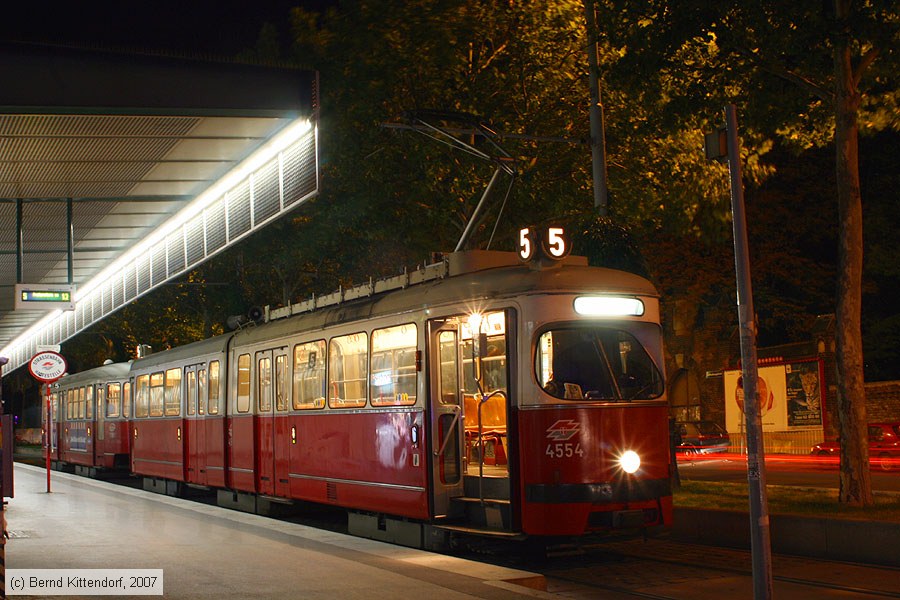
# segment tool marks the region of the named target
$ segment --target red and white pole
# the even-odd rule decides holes
[[[51,382],[45,384],[46,392],[46,406],[47,416],[45,432],[46,442],[46,489],[47,493],[51,493],[51,454],[53,447],[53,427],[51,401]]]

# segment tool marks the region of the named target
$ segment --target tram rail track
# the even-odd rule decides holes
[[[752,586],[752,568],[739,565],[750,563],[749,553],[741,550],[709,547],[655,539],[645,542],[639,540],[604,543],[582,548],[585,554],[576,568],[559,570],[552,568],[543,571],[549,582],[560,581],[586,588],[618,593],[626,596],[659,600],[679,600],[685,598],[684,591],[691,581],[706,580],[732,576],[747,577],[747,590]],[[833,597],[872,598],[900,598],[900,568],[778,555],[772,583],[793,588],[793,598],[821,598],[827,592],[833,592]],[[791,570],[800,573],[817,573],[817,577],[788,575]],[[669,593],[658,589],[668,585],[681,592]],[[689,560],[676,558],[679,552],[688,554],[693,558]],[[616,571],[630,571],[631,575],[619,578]],[[675,570],[658,568],[660,564],[672,566]],[[852,581],[840,581],[845,576]],[[618,581],[610,581],[610,575]],[[869,583],[860,585],[861,580]]]

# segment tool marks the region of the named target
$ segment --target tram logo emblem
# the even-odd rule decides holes
[[[561,419],[556,422],[547,429],[547,438],[551,440],[560,442],[569,440],[580,430],[580,423],[569,419]]]

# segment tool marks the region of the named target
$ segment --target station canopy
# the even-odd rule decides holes
[[[59,344],[149,291],[192,268],[314,196],[319,188],[316,133],[317,81],[313,71],[215,61],[0,42],[0,218],[0,356],[10,359],[6,371],[24,364],[42,347]],[[16,307],[16,289],[45,290],[64,288],[74,284],[74,310]]]

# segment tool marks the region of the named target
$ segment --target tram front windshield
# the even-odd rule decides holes
[[[557,398],[569,400],[606,400],[621,401],[658,398],[663,392],[663,379],[661,373],[641,343],[629,332],[613,328],[572,326],[552,329],[545,332],[539,337],[537,350],[535,354],[535,376],[545,392]]]

